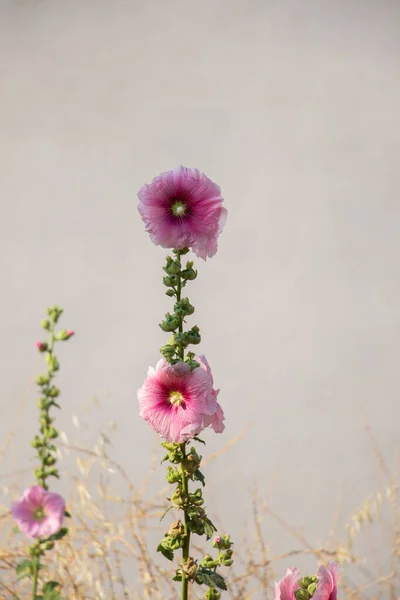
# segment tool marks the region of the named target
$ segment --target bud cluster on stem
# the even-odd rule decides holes
[[[168,452],[164,459],[171,463],[167,468],[167,482],[177,485],[169,500],[171,504],[168,510],[173,509],[183,511],[183,518],[175,522],[164,536],[157,549],[168,559],[172,561],[177,550],[182,550],[182,560],[173,580],[182,582],[182,600],[187,600],[189,582],[203,584],[209,588],[204,597],[210,600],[217,599],[221,596],[219,590],[227,590],[224,579],[217,571],[218,567],[231,565],[233,551],[229,536],[225,537],[218,548],[218,555],[213,558],[208,554],[198,563],[190,554],[191,534],[206,536],[207,541],[214,535],[216,528],[206,514],[201,486],[192,493],[189,488],[190,481],[205,485],[205,479],[200,469],[201,458],[192,445],[189,450],[187,440],[181,443],[167,441],[161,444]],[[193,314],[195,309],[187,297],[182,298],[182,291],[186,284],[197,277],[192,261],[187,261],[184,269],[180,258],[188,252],[188,248],[172,250],[175,257],[167,256],[166,263],[163,269],[166,274],[163,278],[163,283],[168,289],[166,295],[175,298],[174,311],[166,314],[164,320],[159,324],[162,330],[173,334],[166,345],[159,349],[167,362],[173,365],[183,362],[188,363],[192,372],[201,366],[195,359],[195,354],[188,351],[185,358],[185,351],[190,344],[197,345],[201,340],[199,328],[194,326],[186,332],[183,327],[187,317]],[[193,436],[194,440],[204,443],[197,436]]]
[[[38,484],[26,489],[20,500],[14,503],[12,513],[19,527],[27,536],[36,540],[29,548],[30,559],[22,560],[16,567],[18,579],[28,577],[32,579],[32,600],[61,600],[59,581],[44,581],[40,595],[38,595],[39,573],[44,567],[40,562],[45,553],[53,548],[56,541],[61,539],[68,533],[68,529],[62,526],[63,518],[70,515],[65,509],[64,499],[58,494],[49,491],[48,480],[53,477],[60,478],[57,466],[57,449],[54,442],[60,434],[54,425],[54,418],[51,413],[52,408],[61,408],[57,401],[61,390],[53,383],[60,366],[54,351],[55,342],[66,341],[74,335],[74,331],[62,329],[56,333],[55,329],[63,310],[59,307],[54,305],[47,309],[47,318],[41,321],[41,326],[48,334],[48,340],[35,342],[37,349],[44,354],[48,372],[37,376],[36,380],[40,393],[38,404],[39,412],[39,434],[35,435],[30,445],[36,450],[40,465],[33,471]]]

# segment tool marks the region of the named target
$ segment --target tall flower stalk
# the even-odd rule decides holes
[[[48,581],[43,583],[41,593],[38,595],[39,579],[39,572],[44,568],[41,560],[47,551],[53,548],[55,542],[63,538],[69,530],[62,526],[64,517],[70,515],[65,509],[65,501],[59,494],[49,491],[49,478],[60,478],[57,466],[57,449],[54,443],[59,434],[54,425],[53,408],[61,408],[57,401],[61,390],[53,383],[60,366],[54,351],[55,342],[66,341],[74,335],[74,331],[62,329],[56,333],[56,327],[63,310],[54,305],[47,310],[48,317],[41,322],[42,328],[48,332],[48,340],[36,342],[36,346],[40,352],[44,354],[47,366],[47,372],[38,376],[36,380],[41,395],[38,402],[39,414],[39,434],[35,435],[31,445],[36,449],[39,465],[34,472],[37,484],[26,489],[19,501],[15,502],[12,508],[12,515],[20,530],[30,538],[36,540],[29,549],[30,559],[24,559],[16,567],[18,578],[32,578],[32,600],[61,600],[58,581]]]
[[[210,367],[204,356],[197,355],[188,347],[201,343],[200,329],[195,325],[185,331],[186,319],[194,313],[194,307],[183,293],[184,287],[198,276],[191,259],[184,266],[181,259],[191,250],[203,259],[216,253],[217,239],[226,218],[226,210],[222,207],[219,187],[198,171],[181,167],[156,178],[139,192],[139,210],[153,242],[172,249],[172,256],[168,255],[164,267],[163,283],[167,288],[166,295],[174,299],[173,313],[168,312],[159,327],[172,336],[160,350],[163,357],[154,368],[149,369],[148,376],[138,393],[140,414],[165,440],[162,444],[167,453],[163,460],[169,462],[166,477],[168,482],[176,486],[169,499],[170,504],[164,514],[172,510],[181,512],[181,517],[171,525],[158,546],[158,551],[172,561],[176,552],[181,550],[181,559],[173,580],[181,582],[181,600],[188,600],[190,582],[208,587],[204,597],[209,600],[217,600],[227,584],[217,569],[232,565],[232,543],[229,536],[215,536],[216,528],[206,513],[202,490],[206,480],[200,469],[202,457],[198,454],[193,442],[205,443],[198,436],[206,428],[210,427],[219,434],[224,430],[224,413],[218,402]],[[214,536],[212,544],[217,555],[206,554],[201,560],[193,558],[191,551],[191,540],[193,535],[205,536],[208,541]],[[190,486],[191,482],[197,486],[193,492]]]

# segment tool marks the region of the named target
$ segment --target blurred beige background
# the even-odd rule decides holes
[[[271,506],[294,526],[303,525],[312,544],[325,540],[338,502],[342,497],[341,524],[380,485],[371,447],[362,422],[368,421],[390,465],[399,439],[400,234],[399,166],[400,150],[400,3],[396,0],[253,0],[35,1],[2,3],[0,12],[0,280],[1,284],[0,439],[5,440],[24,401],[16,438],[0,468],[5,482],[11,470],[27,466],[31,454],[28,441],[35,431],[36,413],[33,377],[42,364],[34,348],[46,306],[56,301],[66,309],[63,324],[76,330],[76,337],[60,350],[63,411],[59,423],[71,440],[91,445],[112,419],[118,424],[111,453],[138,482],[149,467],[155,435],[138,416],[136,393],[166,337],[156,325],[171,305],[160,282],[164,251],[151,245],[136,209],[138,189],[160,172],[181,164],[198,167],[221,186],[229,216],[217,256],[205,263],[198,261],[199,277],[188,290],[196,306],[195,320],[203,335],[201,350],[209,358],[226,416],[225,436],[206,435],[210,454],[249,425],[248,435],[208,469],[208,503],[237,538],[250,519],[252,487],[257,480],[261,494],[269,490]],[[272,519],[264,525],[273,553],[298,546]],[[96,396],[103,408],[85,410]],[[154,485],[161,485],[164,469],[160,466]],[[75,428],[72,414],[88,425]]]

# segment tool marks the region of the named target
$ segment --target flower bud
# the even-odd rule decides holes
[[[181,317],[182,317],[193,314],[195,309],[194,308],[190,303],[188,299],[189,298],[185,298],[175,303],[174,308],[175,313]]]
[[[167,296],[172,297],[176,295],[175,291],[173,289],[169,289],[165,292]]]
[[[44,444],[44,442],[38,437],[40,436],[35,435],[35,436],[31,443],[31,446],[36,449],[41,448]]]
[[[186,472],[190,475],[196,472],[200,465],[202,457],[198,455],[194,447],[192,447],[189,454],[185,457],[182,463],[183,466]]]
[[[199,344],[201,341],[201,337],[199,333],[199,328],[195,325],[193,328],[186,333],[187,337],[188,340],[190,344]]]
[[[221,543],[221,538],[220,536],[216,536],[213,538],[212,545],[213,547],[218,549],[222,548]]]
[[[50,323],[48,319],[43,319],[41,322],[41,327],[46,330],[49,330],[50,328]]]
[[[315,576],[305,576],[298,582],[300,587],[304,589],[307,589],[309,585],[313,583],[318,581],[318,578]]]
[[[160,351],[163,356],[168,360],[172,358],[175,354],[175,347],[171,345],[167,344],[160,348]]]
[[[307,590],[310,596],[311,597],[312,597],[316,590],[318,584],[317,582],[313,582],[308,586]]]
[[[212,569],[218,566],[218,562],[213,559],[209,554],[206,554],[204,558],[201,562],[201,565],[206,568]]]
[[[53,549],[54,545],[54,542],[52,541],[47,541],[42,544],[42,548],[47,551]]]
[[[179,326],[180,322],[179,318],[175,315],[170,315],[172,314],[168,313],[165,316],[165,320],[160,323],[159,325],[162,330],[166,332],[172,332],[176,330]]]
[[[57,430],[53,427],[50,427],[47,432],[47,437],[51,439],[53,439],[57,438],[59,434],[58,434]]]
[[[201,489],[197,489],[194,493],[189,494],[190,503],[196,506],[201,506],[204,504],[204,500],[202,496],[202,492]]]
[[[49,455],[45,458],[44,462],[46,465],[47,466],[51,466],[55,464],[56,463],[56,459],[53,456]]]
[[[48,347],[48,344],[45,342],[36,341],[35,344],[37,348],[40,352],[44,352],[47,351]]]
[[[180,489],[181,488],[177,488],[173,494],[171,498],[171,502],[175,506],[179,508],[185,506],[187,506],[188,502],[188,494]]]
[[[219,591],[215,588],[209,588],[209,589],[204,596],[205,600],[219,600],[221,597],[221,595]]]
[[[197,271],[191,268],[185,268],[181,273],[181,275],[182,279],[187,280],[192,280],[196,279],[197,275]]]
[[[34,470],[34,474],[37,479],[39,480],[43,479],[44,475],[44,472],[42,468],[38,468]]]
[[[53,467],[47,471],[47,475],[49,476],[53,476],[58,478],[59,476],[59,472],[57,468]]]
[[[36,383],[41,386],[46,385],[50,382],[50,378],[46,375],[38,375],[36,379]]]
[[[166,261],[166,265],[163,269],[167,274],[171,276],[176,275],[180,272],[180,267],[179,263],[175,262],[170,256],[167,256]]]
[[[52,386],[48,392],[48,396],[52,398],[58,397],[60,394],[60,389],[55,386]]]
[[[177,483],[181,480],[181,475],[179,471],[168,465],[167,470],[166,478],[168,482],[168,483],[172,484]]]
[[[60,330],[55,337],[56,340],[61,341],[65,341],[72,337],[75,333],[73,330],[69,330],[63,329],[64,330]]]
[[[178,280],[177,276],[173,275],[172,276],[168,275],[163,277],[163,284],[167,287],[173,287],[177,285],[178,281]]]
[[[40,409],[45,410],[49,407],[50,401],[45,397],[41,397],[37,404],[37,405]]]

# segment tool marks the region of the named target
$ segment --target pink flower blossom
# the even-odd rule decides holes
[[[181,166],[173,170],[161,174],[148,185],[144,185],[138,193],[139,201],[138,209],[152,240],[154,244],[167,248],[181,249],[187,247],[191,248],[194,253],[205,260],[215,254],[217,250],[217,239],[223,228],[227,217],[227,211],[222,205],[221,189],[205,175],[197,170]]]
[[[150,425],[157,432],[167,441],[181,443],[199,434],[202,430],[211,425],[218,434],[223,430],[223,412],[216,399],[218,393],[213,387],[213,380],[210,368],[204,356],[197,356],[196,359],[200,366],[192,371],[187,363],[181,362],[172,365],[162,358],[157,364],[155,369],[149,368],[148,375],[143,385],[138,392],[140,414]]]
[[[35,345],[39,351],[44,351],[44,350],[46,346],[43,342],[37,341],[36,340]]]
[[[336,563],[330,562],[327,567],[321,566],[317,574],[318,580],[314,594],[312,596],[312,600],[337,600],[337,590],[338,568]],[[295,591],[300,588],[299,583],[301,576],[299,569],[295,568],[288,568],[285,576],[282,580],[275,584],[275,600],[296,600]]]
[[[275,584],[275,600],[295,600],[295,596],[294,594],[295,590],[299,588],[298,582],[301,577],[299,569],[295,568],[288,568],[285,577],[281,580]]]
[[[28,537],[34,539],[45,538],[58,532],[61,528],[64,517],[65,509],[65,501],[59,494],[47,491],[41,486],[36,485],[26,489],[20,500],[14,503],[12,509],[12,515],[20,530],[25,533]]]
[[[337,600],[337,591],[338,569],[338,564],[331,562],[326,566],[328,567],[321,566],[318,571],[317,575],[319,580],[316,590],[313,596],[313,600]]]

